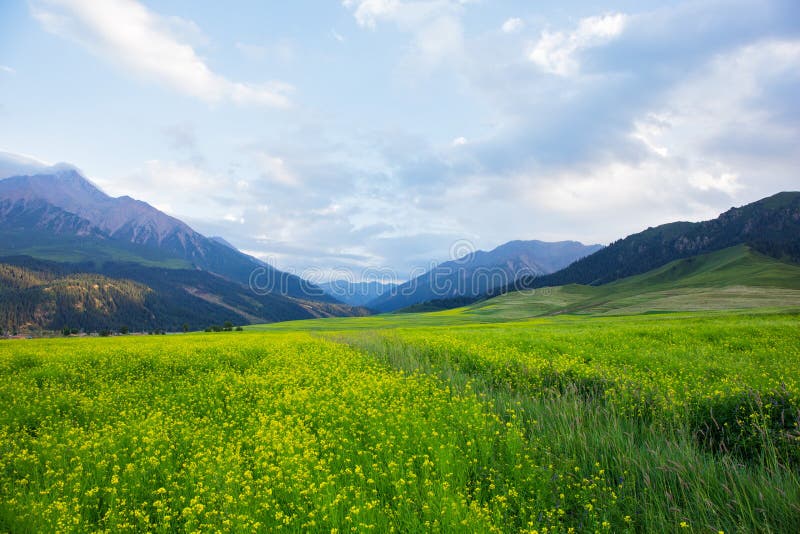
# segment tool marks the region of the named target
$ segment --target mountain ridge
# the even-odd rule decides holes
[[[675,222],[649,228],[641,232],[627,236],[555,273],[541,276],[528,276],[487,294],[491,296],[510,291],[560,286],[569,284],[602,285],[626,277],[644,273],[676,260],[744,244],[761,253],[780,259],[785,258],[795,262],[800,261],[800,192],[782,192],[742,206],[731,208],[713,219],[699,222]]]
[[[330,296],[340,301],[353,306],[364,306],[373,300],[392,290],[398,284],[390,283],[383,283],[378,281],[356,282],[352,282],[340,279],[329,282],[316,284]]]
[[[528,274],[538,274],[552,272],[602,248],[602,245],[585,245],[576,241],[547,242],[536,240],[523,241],[518,240],[505,243],[489,251],[473,251],[459,258],[438,265],[424,274],[394,288],[390,292],[367,303],[367,307],[379,312],[391,312],[428,301],[453,298],[476,297]]]
[[[122,249],[121,255],[135,262],[142,256],[160,256],[164,264],[196,268],[217,274],[244,285],[249,285],[256,269],[267,279],[270,291],[298,298],[310,298],[326,302],[336,301],[319,289],[295,276],[278,270],[259,260],[240,252],[228,243],[204,236],[179,219],[163,213],[147,203],[128,196],[112,197],[104,193],[74,167],[65,164],[49,167],[35,167],[39,174],[6,176],[0,180],[0,236],[5,238],[0,244],[0,255],[26,255],[58,260],[58,254],[47,254],[48,248],[59,248],[60,242],[51,243],[54,234],[67,240],[74,238],[91,238],[95,245],[82,259],[91,259],[95,249]],[[45,246],[28,246],[44,242]],[[72,246],[76,250],[81,251],[81,246]]]

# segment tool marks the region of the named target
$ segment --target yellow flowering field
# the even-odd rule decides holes
[[[528,435],[549,447],[553,455],[569,458],[585,469],[601,465],[607,481],[626,479],[626,493],[636,505],[631,508],[617,503],[621,514],[643,531],[752,532],[800,532],[800,317],[794,313],[743,313],[697,314],[692,313],[610,318],[562,317],[503,323],[339,331],[324,334],[357,347],[400,369],[439,376],[458,390],[472,391],[501,414],[512,413]],[[622,524],[612,523],[613,531]]]
[[[18,532],[153,531],[248,532],[276,530],[341,532],[440,531],[482,532],[545,529],[550,532],[607,528],[613,522],[627,524],[614,505],[624,492],[624,483],[609,483],[597,472],[584,472],[568,462],[549,460],[544,446],[526,437],[514,421],[504,421],[475,396],[457,394],[435,377],[399,372],[352,348],[300,334],[214,334],[136,338],[44,340],[2,345],[0,356],[0,529]]]
[[[617,411],[663,424],[686,422],[700,424],[713,413],[717,423],[745,432],[762,423],[776,427],[786,441],[786,451],[800,461],[800,420],[796,411],[800,406],[800,319],[794,315],[748,315],[640,317],[544,320],[463,327],[375,330],[363,335],[345,334],[349,342],[366,346],[374,352],[412,354],[435,367],[447,366],[491,386],[509,388],[534,396],[549,396],[573,390],[585,397],[613,404]]]
[[[540,534],[587,532],[800,532],[800,474],[798,428],[800,341],[797,314],[756,313],[595,318],[563,317],[494,324],[416,324],[392,316],[368,318],[345,330],[338,321],[310,321],[245,332],[159,336],[10,341],[0,343],[0,532],[527,532]]]

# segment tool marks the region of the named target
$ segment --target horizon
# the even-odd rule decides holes
[[[604,244],[662,223],[711,219],[727,209],[795,188],[800,118],[800,6],[780,1],[697,2],[607,2],[602,9],[582,3],[531,6],[524,2],[349,0],[319,4],[264,5],[243,1],[237,10],[179,0],[169,2],[37,0],[0,6],[0,150],[48,161],[66,161],[112,197],[127,195],[146,202],[209,236],[221,236],[241,250],[287,271],[359,269],[389,266],[400,273],[456,258],[446,256],[455,242],[468,242],[476,249],[489,250],[512,240],[574,241]]]

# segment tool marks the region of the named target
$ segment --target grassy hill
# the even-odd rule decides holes
[[[134,263],[150,267],[159,267],[175,269],[192,269],[192,262],[179,258],[171,257],[151,247],[106,239],[96,236],[74,236],[49,234],[39,231],[0,230],[0,256],[27,256],[53,262],[66,263],[84,263],[91,262],[101,266],[108,262],[123,262]]]
[[[800,307],[800,266],[775,259],[756,252],[743,244],[716,252],[674,261],[657,269],[601,286],[570,285],[511,293],[462,309],[463,313],[509,319],[567,313],[596,314],[633,314],[655,312],[759,308],[757,307]]]
[[[712,253],[674,261],[652,271],[600,286],[592,286],[575,284],[509,293],[463,307],[426,313],[395,313],[366,318],[311,321],[301,327],[294,322],[286,323],[285,328],[312,330],[399,328],[438,325],[451,325],[520,320],[529,318],[569,314],[588,315],[635,315],[649,313],[765,309],[800,310],[800,266],[763,255],[744,245],[740,245]]]
[[[569,285],[573,283],[587,285],[603,285],[625,278],[649,272],[673,261],[710,253],[744,244],[763,254],[782,260],[800,261],[800,192],[783,192],[744,206],[730,209],[715,219],[696,223],[676,222],[648,229],[619,240],[555,273],[537,277],[524,277],[511,285],[497,288],[490,293],[496,295],[510,291]]]

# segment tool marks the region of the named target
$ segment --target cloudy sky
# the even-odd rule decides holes
[[[206,235],[222,235],[238,247],[288,270],[391,267],[403,272],[448,258],[452,243],[466,240],[485,250],[512,239],[575,240],[605,243],[651,226],[675,220],[700,220],[782,190],[800,190],[800,8],[797,0],[658,1],[572,1],[544,2],[493,0],[338,0],[197,2],[190,0],[1,0],[0,5],[0,150],[30,155],[46,162],[70,161],[111,195],[132,195],[182,219]]]

